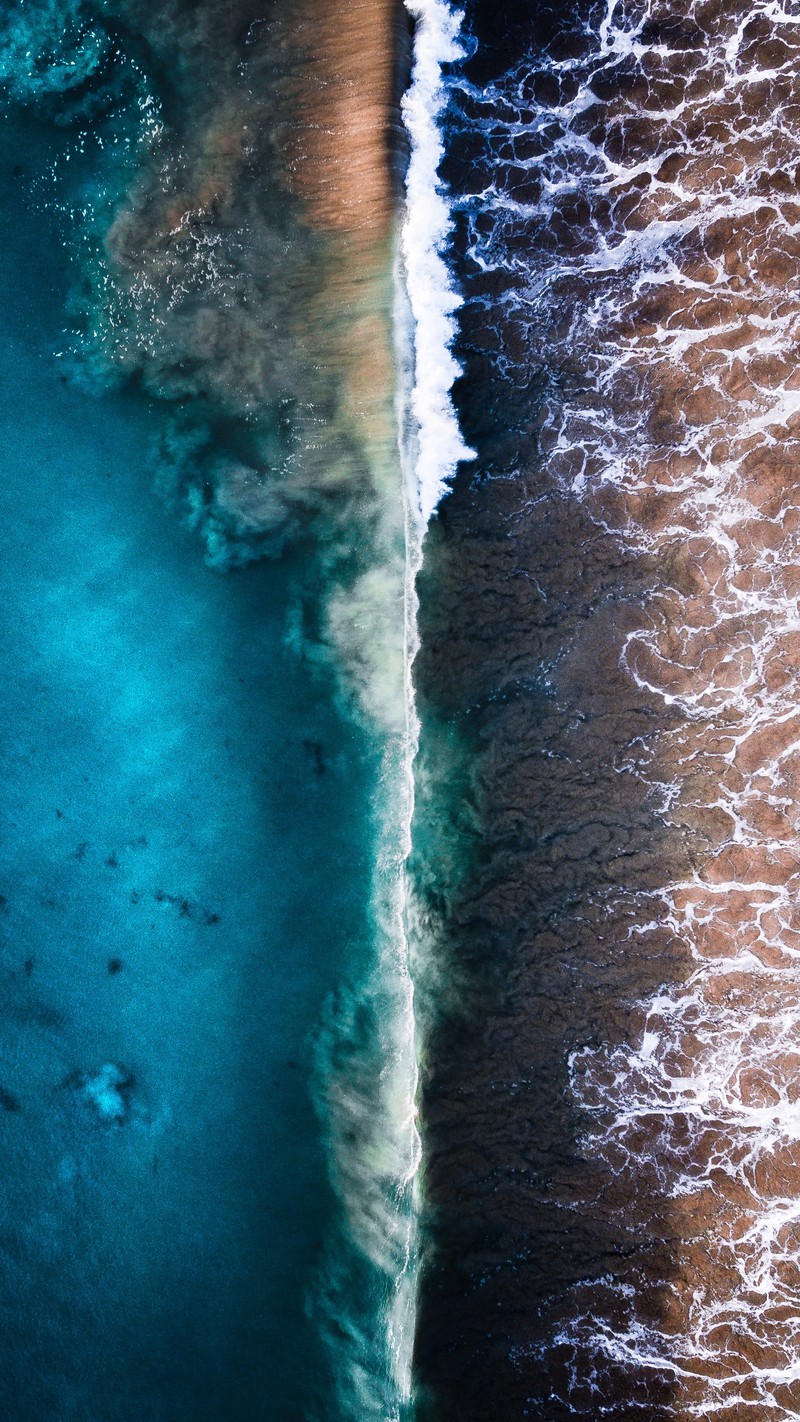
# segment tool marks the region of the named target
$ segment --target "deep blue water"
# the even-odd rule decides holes
[[[301,555],[222,576],[203,565],[201,548],[152,493],[149,448],[161,414],[142,398],[84,394],[62,378],[58,358],[70,272],[57,220],[29,199],[30,179],[51,161],[56,140],[10,116],[0,131],[0,520],[3,678],[0,879],[2,904],[0,1130],[4,1185],[0,1198],[0,1409],[9,1422],[275,1422],[307,1416],[321,1389],[323,1415],[325,1369],[304,1302],[334,1209],[308,1086],[311,1037],[326,995],[351,969],[366,936],[370,844],[366,810],[374,768],[365,738],[338,717],[328,679],[291,650]],[[105,1066],[119,1071],[104,1099],[121,1120],[102,1119],[97,1075]]]

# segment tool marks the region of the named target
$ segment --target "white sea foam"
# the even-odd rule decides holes
[[[409,406],[416,429],[417,451],[413,463],[412,501],[416,516],[424,528],[445,491],[459,461],[474,456],[462,437],[449,393],[460,369],[450,349],[455,332],[454,313],[460,303],[441,251],[450,231],[451,208],[437,172],[444,150],[440,121],[446,98],[441,66],[464,53],[459,42],[460,15],[441,0],[405,0],[416,24],[412,81],[403,101],[403,115],[411,144],[402,245],[405,280],[414,328],[414,377]]]
[[[658,1416],[796,1419],[800,1394],[800,1302],[798,1166],[800,1154],[800,869],[798,865],[800,750],[796,658],[800,637],[796,574],[800,545],[797,505],[798,394],[797,208],[781,187],[781,164],[797,153],[798,121],[775,83],[795,91],[800,50],[800,19],[774,0],[724,6],[696,50],[676,53],[655,39],[674,12],[655,0],[636,10],[610,0],[592,46],[562,60],[541,60],[548,82],[562,81],[557,102],[537,102],[529,62],[480,94],[481,116],[491,104],[492,143],[528,175],[521,202],[503,188],[504,158],[472,234],[472,256],[482,267],[525,265],[513,316],[545,370],[570,374],[549,397],[542,443],[565,497],[578,496],[627,553],[674,559],[677,575],[660,586],[625,641],[622,663],[634,686],[676,712],[678,729],[649,745],[652,763],[636,770],[659,792],[664,820],[693,847],[692,875],[640,897],[639,941],[668,932],[687,974],[636,1006],[639,1029],[628,1044],[585,1047],[571,1057],[571,1090],[591,1121],[583,1148],[628,1186],[618,1220],[625,1225],[648,1188],[667,1213],[679,1267],[664,1283],[665,1317],[654,1320],[626,1279],[599,1277],[575,1290],[575,1317],[549,1343],[577,1359],[559,1404],[585,1417],[582,1388],[592,1390],[593,1415],[624,1415],[604,1394],[605,1362],[670,1384]],[[623,87],[591,127],[585,119],[614,65],[639,87]],[[563,215],[579,197],[586,215],[579,223]],[[529,254],[520,259],[520,230],[529,235]],[[555,243],[560,221],[572,239]],[[677,72],[687,97],[676,102]]]
[[[449,348],[456,330],[453,315],[459,303],[441,250],[450,230],[450,207],[436,173],[444,151],[439,122],[445,100],[441,65],[463,54],[457,39],[461,17],[440,0],[406,0],[416,22],[412,82],[403,102],[403,116],[411,144],[404,218],[395,268],[394,337],[397,378],[396,406],[400,461],[406,495],[404,605],[404,726],[399,757],[400,838],[395,847],[400,856],[386,903],[389,919],[378,973],[392,996],[391,1044],[385,1054],[381,1095],[389,1130],[396,1185],[392,1200],[392,1256],[395,1272],[386,1318],[391,1373],[397,1395],[392,1417],[402,1417],[413,1404],[412,1360],[416,1326],[418,1174],[421,1162],[421,1143],[417,1123],[418,1058],[412,963],[422,955],[410,929],[408,864],[414,806],[414,765],[420,734],[413,679],[413,664],[419,644],[416,578],[421,567],[423,532],[460,460],[473,455],[462,439],[449,391],[460,369]]]

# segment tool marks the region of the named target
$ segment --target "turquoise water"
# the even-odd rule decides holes
[[[319,1127],[310,1101],[311,1040],[327,994],[355,969],[367,940],[371,834],[367,810],[376,769],[367,738],[338,716],[328,676],[297,652],[298,590],[307,570],[300,553],[221,576],[204,565],[197,541],[163,506],[151,489],[150,446],[162,415],[143,398],[84,394],[62,378],[58,359],[71,274],[57,220],[29,198],[32,177],[50,164],[58,139],[13,117],[0,130],[0,404],[2,663],[4,669],[0,977],[3,1030],[0,1106],[4,1184],[0,1206],[0,1387],[3,1415],[16,1422],[277,1422],[336,1410],[325,1403],[326,1367],[305,1303],[334,1213]]]

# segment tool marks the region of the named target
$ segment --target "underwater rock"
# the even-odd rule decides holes
[[[324,756],[324,748],[321,742],[307,738],[302,741],[304,749],[311,760],[315,774],[319,776],[323,775],[327,769]]]

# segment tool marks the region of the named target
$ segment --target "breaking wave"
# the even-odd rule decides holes
[[[416,490],[415,511],[424,526],[433,513],[460,461],[471,458],[473,452],[465,445],[449,393],[460,367],[449,349],[457,331],[453,315],[460,302],[442,251],[451,229],[450,201],[438,178],[438,169],[445,150],[440,120],[447,98],[441,67],[458,59],[463,52],[458,39],[460,20],[458,14],[441,0],[410,0],[408,7],[416,22],[412,81],[401,105],[411,144],[402,245],[404,277],[413,325],[414,376],[409,402],[417,438],[414,462]]]

